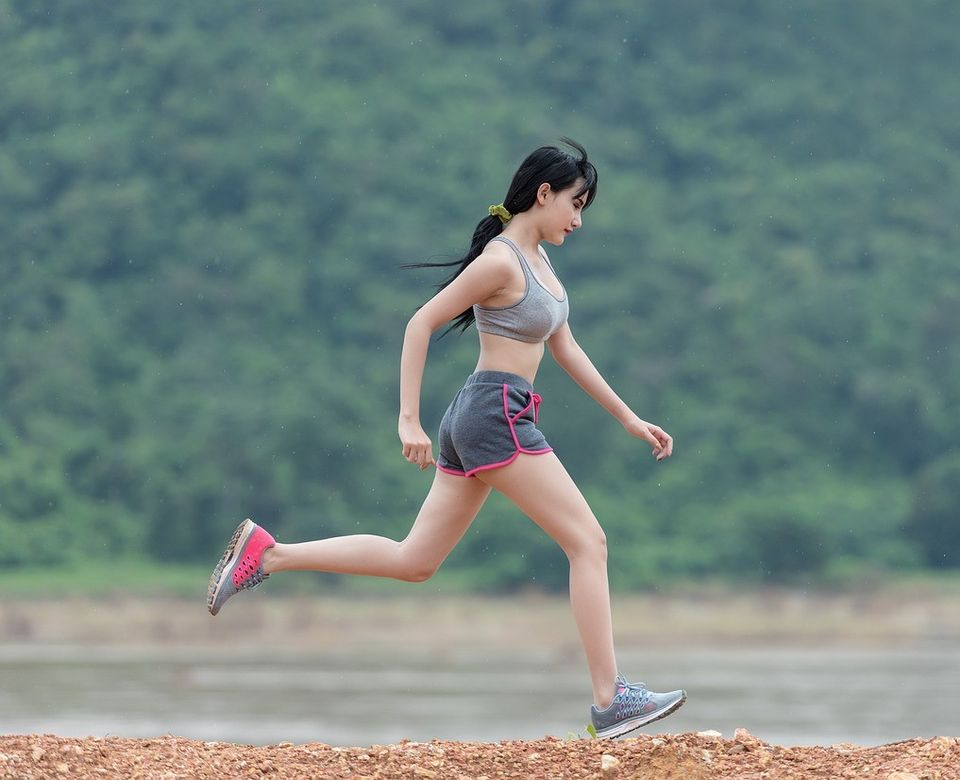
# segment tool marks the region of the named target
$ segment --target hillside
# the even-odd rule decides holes
[[[398,359],[403,326],[440,276],[399,265],[459,253],[528,150],[568,134],[586,145],[600,172],[599,195],[578,235],[550,254],[571,295],[571,327],[600,370],[641,416],[665,427],[677,440],[674,458],[659,465],[547,360],[538,379],[543,430],[593,505],[611,540],[611,583],[626,590],[688,577],[841,582],[875,572],[960,566],[960,415],[960,268],[957,264],[960,168],[956,5],[948,3],[797,4],[664,2],[443,4],[309,3],[89,3],[76,1],[0,3],[0,210],[0,559],[8,569],[141,556],[179,563],[213,560],[239,517],[255,516],[286,541],[359,531],[403,536],[429,483],[400,458],[396,432]],[[446,565],[478,589],[565,588],[566,564],[557,548],[504,502],[494,499]],[[430,434],[477,355],[474,334],[435,343],[424,387],[424,424]]]

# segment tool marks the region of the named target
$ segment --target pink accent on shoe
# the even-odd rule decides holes
[[[240,558],[232,573],[232,581],[235,588],[239,588],[245,580],[255,573],[261,565],[264,550],[275,545],[275,539],[264,529],[258,526],[249,536],[241,552]]]

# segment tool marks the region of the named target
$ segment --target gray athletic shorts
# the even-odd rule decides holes
[[[439,431],[439,456],[436,467],[446,473],[469,477],[480,471],[504,466],[512,462],[520,453],[541,454],[553,451],[536,425],[541,398],[526,379],[512,373],[497,371],[479,371],[469,376],[463,388],[458,392],[442,418]]]

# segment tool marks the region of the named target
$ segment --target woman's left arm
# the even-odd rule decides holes
[[[554,359],[584,391],[621,423],[627,432],[650,443],[657,461],[662,460],[672,454],[673,439],[658,426],[640,419],[612,389],[573,337],[569,324],[565,325],[547,340],[547,345]]]

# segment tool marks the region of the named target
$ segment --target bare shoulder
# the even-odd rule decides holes
[[[467,267],[461,275],[470,279],[483,279],[486,289],[495,290],[512,282],[520,271],[516,258],[511,249],[501,241],[491,241],[484,249]]]
[[[511,271],[517,264],[516,256],[512,249],[503,241],[491,240],[476,259],[474,263],[482,263],[484,267],[491,271]]]

